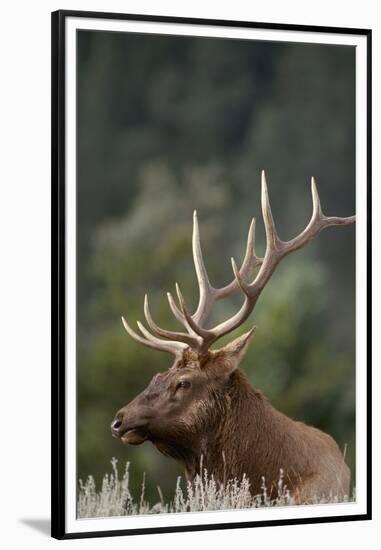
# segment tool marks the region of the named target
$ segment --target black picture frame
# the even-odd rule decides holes
[[[231,529],[269,526],[367,520],[372,518],[371,447],[371,275],[371,168],[372,100],[371,93],[372,33],[371,29],[361,29],[321,26],[296,25],[241,21],[170,17],[117,13],[89,12],[61,10],[52,13],[51,72],[52,77],[51,88],[52,97],[51,110],[51,180],[52,238],[51,243],[52,265],[52,285],[51,289],[52,307],[51,327],[52,331],[51,413],[52,417],[51,429],[52,443],[51,459],[52,463],[51,478],[51,535],[57,539],[65,539],[160,533],[200,531],[214,529]],[[297,519],[256,521],[202,525],[193,525],[80,532],[67,532],[65,516],[65,433],[66,428],[65,397],[66,326],[65,285],[65,251],[70,244],[65,237],[66,221],[65,126],[66,122],[65,101],[65,33],[66,20],[71,17],[171,23],[183,23],[201,26],[223,26],[256,29],[266,29],[359,35],[366,37],[367,45],[367,175],[367,374],[367,413],[367,510],[364,514],[345,516],[316,517]]]

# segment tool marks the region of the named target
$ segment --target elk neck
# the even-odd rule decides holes
[[[266,461],[270,459],[269,448],[273,442],[280,439],[278,413],[271,405],[262,393],[251,385],[243,371],[238,369],[233,372],[222,391],[211,396],[210,415],[201,433],[197,436],[191,435],[188,440],[182,438],[181,444],[178,437],[172,444],[166,440],[166,445],[156,444],[157,448],[164,454],[171,456],[183,464],[187,480],[192,481],[196,475],[200,475],[205,470],[217,480],[221,482],[234,478],[242,479],[244,473],[256,485],[261,484],[261,473]]]

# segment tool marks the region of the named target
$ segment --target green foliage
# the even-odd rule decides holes
[[[141,318],[144,293],[149,291],[153,319],[167,328],[176,328],[164,295],[178,280],[190,306],[196,306],[197,289],[191,256],[191,224],[193,208],[198,210],[204,254],[212,283],[219,287],[231,280],[230,255],[241,261],[250,217],[257,216],[257,250],[263,255],[264,235],[260,211],[259,170],[266,167],[274,215],[282,239],[290,238],[306,225],[311,208],[307,179],[316,175],[323,205],[328,214],[351,215],[354,209],[354,50],[347,47],[165,37],[79,31],[78,42],[79,67],[78,202],[78,474],[84,480],[91,474],[100,482],[111,455],[136,465],[130,482],[131,491],[139,491],[144,471],[149,474],[145,494],[152,499],[159,481],[166,501],[171,498],[175,480],[182,470],[175,462],[161,456],[149,443],[132,449],[111,438],[109,426],[115,412],[143,389],[154,373],[171,365],[168,356],[141,347],[125,334],[119,318],[124,314],[131,323]],[[252,321],[259,329],[242,366],[256,386],[262,389],[276,407],[296,419],[306,421],[334,435],[342,449],[347,445],[347,458],[353,472],[355,463],[354,381],[354,230],[340,227],[323,232],[309,248],[287,258],[274,275],[257,306]],[[241,296],[217,306],[212,322],[232,314],[241,303]]]

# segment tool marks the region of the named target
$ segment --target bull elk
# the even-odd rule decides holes
[[[202,256],[197,213],[194,213],[192,246],[194,263],[199,287],[199,300],[197,310],[191,315],[177,283],[178,306],[171,294],[167,294],[170,307],[176,319],[186,330],[181,332],[166,330],[157,325],[151,316],[147,294],[144,303],[144,314],[151,332],[138,321],[139,335],[122,316],[123,326],[131,337],[145,346],[172,354],[175,360],[168,370],[155,375],[146,389],[118,412],[111,425],[112,435],[125,443],[138,445],[147,440],[152,442],[160,452],[181,462],[185,470],[186,479],[191,482],[203,467],[219,482],[229,479],[247,477],[253,494],[260,493],[263,476],[274,494],[281,469],[284,473],[284,480],[295,502],[303,503],[319,497],[333,495],[340,497],[349,495],[350,471],[338,446],[332,437],[316,428],[291,419],[273,407],[260,391],[253,387],[239,367],[255,331],[254,327],[220,349],[209,349],[218,339],[236,329],[249,317],[260,295],[280,261],[291,253],[303,247],[324,229],[331,226],[345,226],[355,222],[355,217],[328,217],[323,214],[314,178],[311,182],[313,209],[312,216],[306,228],[292,240],[282,241],[278,236],[270,206],[265,175],[262,171],[261,192],[261,204],[266,236],[266,250],[263,258],[257,256],[254,249],[255,231],[255,219],[251,221],[244,260],[239,270],[234,259],[231,259],[234,278],[226,287],[215,288],[210,283]],[[206,323],[214,303],[241,291],[245,299],[238,312],[230,318],[209,329]],[[253,282],[248,281],[259,267]]]

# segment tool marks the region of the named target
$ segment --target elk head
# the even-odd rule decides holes
[[[144,302],[145,318],[151,332],[141,323],[136,322],[141,334],[136,333],[122,316],[123,325],[130,336],[145,346],[172,354],[175,358],[172,366],[165,372],[156,374],[146,389],[118,412],[111,425],[112,434],[126,443],[139,444],[149,439],[163,452],[184,460],[195,446],[201,446],[207,435],[217,430],[229,405],[224,397],[232,384],[240,380],[241,375],[237,369],[254,332],[254,328],[222,348],[215,350],[209,349],[218,339],[239,327],[250,315],[261,293],[280,261],[290,253],[302,248],[322,230],[331,226],[352,224],[356,217],[326,217],[322,212],[316,185],[313,177],[311,183],[313,209],[310,221],[304,230],[290,241],[282,241],[277,234],[270,206],[265,175],[262,171],[261,205],[266,235],[266,252],[262,259],[255,254],[255,219],[250,223],[245,256],[240,270],[232,258],[234,278],[226,287],[214,288],[210,283],[202,256],[197,216],[194,212],[192,245],[194,262],[199,288],[199,304],[193,315],[189,311],[179,287],[176,283],[178,306],[171,294],[167,294],[169,305],[175,317],[186,330],[182,332],[166,330],[156,324],[151,315],[147,295]],[[230,318],[213,327],[208,328],[206,322],[215,302],[239,292],[243,292],[244,300],[238,312]],[[256,269],[258,271],[253,281],[249,281]]]

